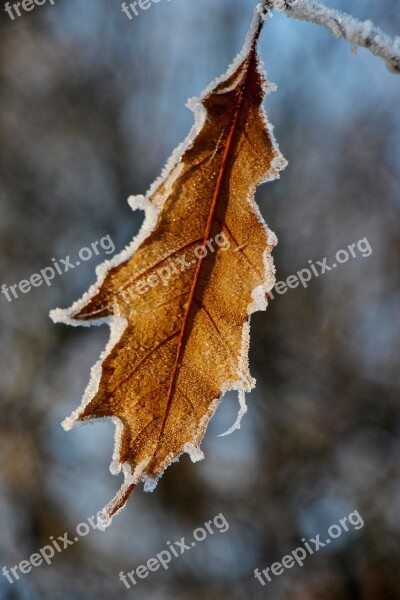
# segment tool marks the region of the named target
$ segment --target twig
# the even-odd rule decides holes
[[[384,60],[389,71],[396,74],[400,74],[400,37],[393,38],[384,33],[369,20],[361,22],[350,15],[327,7],[316,0],[263,0],[262,7],[268,15],[273,8],[284,13],[291,18],[311,22],[326,27],[336,38],[344,38],[351,44],[353,52],[356,52],[357,46],[365,47],[372,53]]]

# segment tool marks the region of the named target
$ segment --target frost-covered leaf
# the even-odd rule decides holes
[[[107,417],[114,420],[117,430],[112,472],[123,470],[125,478],[122,488],[108,507],[102,526],[121,508],[135,485],[143,479],[146,489],[152,489],[165,468],[183,452],[188,452],[194,461],[203,458],[199,443],[221,397],[226,390],[238,390],[241,408],[236,426],[245,410],[244,394],[255,385],[248,368],[249,317],[252,312],[265,309],[267,293],[275,283],[271,252],[277,239],[267,228],[253,199],[256,186],[264,181],[274,179],[286,163],[275,143],[261,104],[268,88],[255,48],[263,21],[256,13],[243,50],[226,73],[189,105],[195,115],[195,124],[187,139],[173,154],[160,179],[153,184],[147,195],[130,199],[131,207],[145,210],[145,221],[139,234],[125,251],[98,269],[98,283],[69,309],[52,311],[52,320],[78,325],[108,323],[112,329],[110,341],[100,361],[93,367],[91,380],[81,406],[63,425],[68,429],[78,422]]]

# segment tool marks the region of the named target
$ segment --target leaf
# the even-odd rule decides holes
[[[68,310],[52,310],[52,320],[77,325],[108,323],[111,328],[110,342],[94,369],[81,406],[63,424],[67,430],[78,422],[108,417],[116,424],[116,442],[111,472],[124,471],[124,485],[109,506],[99,526],[104,528],[123,505],[136,484],[143,479],[146,490],[151,490],[167,466],[186,451],[194,461],[204,458],[199,444],[222,395],[229,390],[238,390],[241,407],[236,427],[246,409],[244,396],[255,384],[248,370],[249,314],[266,308],[268,292],[275,282],[271,253],[277,238],[267,228],[253,199],[256,185],[274,179],[286,164],[276,145],[261,104],[268,87],[255,50],[263,20],[256,12],[244,47],[225,75],[214,82],[198,99],[188,103],[195,115],[195,124],[187,139],[172,155],[160,179],[153,184],[147,195],[130,199],[131,207],[145,210],[145,221],[139,234],[125,251],[97,269],[98,283]]]

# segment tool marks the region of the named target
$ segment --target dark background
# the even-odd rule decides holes
[[[241,429],[228,437],[216,437],[233,423],[238,406],[234,393],[226,396],[209,427],[202,446],[206,459],[193,465],[186,455],[166,472],[153,495],[137,489],[124,510],[105,533],[94,532],[55,558],[51,566],[38,567],[12,585],[0,576],[0,600],[136,598],[186,600],[268,598],[272,600],[400,599],[400,396],[399,392],[400,200],[399,78],[388,73],[382,61],[362,49],[353,57],[348,44],[323,29],[276,14],[264,28],[259,48],[270,77],[280,88],[266,100],[266,108],[288,165],[280,180],[260,187],[256,195],[263,215],[280,240],[274,254],[279,280],[317,261],[366,236],[373,250],[371,257],[360,257],[272,301],[267,311],[252,318],[251,373],[258,379]],[[241,47],[254,4],[247,0],[162,0],[130,21],[122,14],[118,0],[55,0],[12,22],[2,9],[0,15],[0,283],[14,284],[63,257],[109,234],[120,251],[138,230],[142,213],[133,214],[125,199],[131,194],[144,193],[192,124],[192,115],[183,105],[225,69]],[[121,482],[109,473],[115,427],[104,422],[65,433],[59,424],[80,402],[91,368],[108,339],[108,328],[83,329],[51,324],[49,309],[69,306],[95,279],[94,266],[105,258],[103,254],[10,303],[1,295],[0,353],[1,399],[0,428],[0,565],[13,566],[65,531],[72,531],[111,499]],[[229,532],[211,537],[128,591],[117,578],[120,570],[129,571],[164,549],[167,540],[179,540],[222,511],[230,525]],[[266,568],[299,545],[300,539],[319,533],[357,509],[366,525],[347,534],[263,588],[254,578],[253,568]],[[391,35],[400,34],[399,0],[331,1],[328,5],[342,8],[363,19],[370,18]]]

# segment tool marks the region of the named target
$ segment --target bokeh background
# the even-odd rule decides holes
[[[382,62],[362,49],[353,57],[348,44],[323,29],[276,14],[265,26],[259,48],[270,78],[279,90],[267,98],[266,108],[288,165],[280,180],[260,187],[256,195],[263,215],[280,240],[274,254],[279,280],[308,265],[366,236],[374,252],[367,258],[359,257],[301,287],[276,296],[266,312],[252,318],[251,373],[258,379],[241,429],[228,437],[216,437],[233,423],[237,409],[235,394],[226,396],[209,427],[202,446],[206,459],[193,465],[186,455],[165,473],[153,495],[137,489],[124,510],[105,533],[95,531],[55,558],[53,564],[36,568],[11,586],[0,574],[0,600],[136,598],[150,600],[174,599],[377,600],[400,599],[400,333],[400,172],[400,78],[389,74]],[[119,0],[55,0],[13,21],[0,10],[0,283],[14,284],[43,268],[109,234],[120,251],[140,226],[142,213],[133,214],[126,201],[130,194],[144,193],[192,124],[192,114],[183,105],[225,69],[241,47],[254,4],[248,0],[162,0],[130,21],[122,14]],[[109,473],[114,431],[112,424],[101,423],[64,433],[59,422],[78,405],[92,366],[108,339],[108,327],[84,329],[51,324],[49,309],[70,304],[95,280],[94,266],[105,258],[103,254],[10,303],[1,294],[0,357],[1,397],[0,428],[0,565],[13,566],[65,531],[71,532],[112,498],[121,481]],[[254,577],[254,568],[266,568],[299,545],[300,539],[320,533],[356,509],[366,523],[362,529],[350,532],[263,588]],[[222,511],[230,524],[228,533],[214,535],[128,591],[117,578],[120,570],[129,571],[164,549],[167,540],[179,540]],[[391,35],[400,34],[400,0],[330,0],[327,4],[373,20]]]

